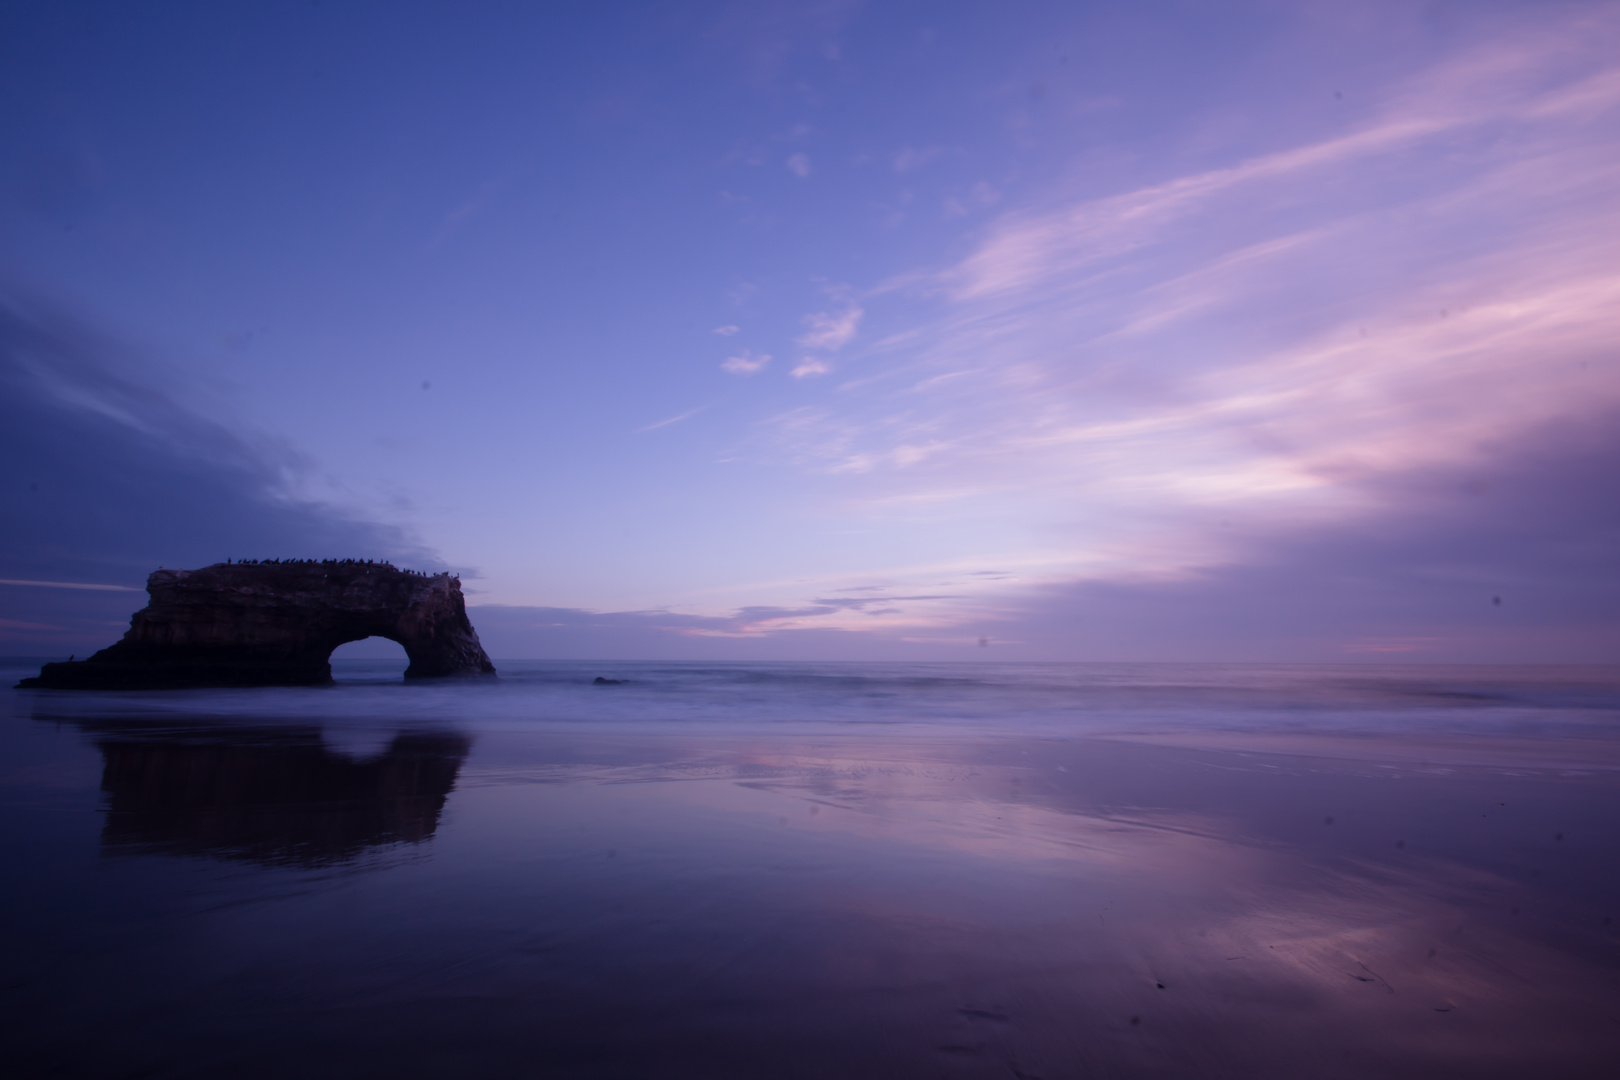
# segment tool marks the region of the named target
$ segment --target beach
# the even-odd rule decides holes
[[[341,661],[333,688],[116,693],[14,691],[5,695],[0,793],[5,821],[4,1065],[9,1075],[122,1076],[1004,1076],[1607,1076],[1620,1047],[1620,671],[1613,668],[1249,667],[1231,665],[498,663],[499,681],[404,685],[386,662]]]

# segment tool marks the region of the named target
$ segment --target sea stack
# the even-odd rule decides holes
[[[299,560],[215,564],[198,570],[157,570],[148,577],[149,605],[134,614],[124,639],[84,660],[45,664],[39,676],[21,681],[18,688],[121,689],[319,685],[332,682],[329,655],[341,644],[377,635],[398,642],[409,656],[408,679],[496,674],[466,614],[459,578],[447,573],[429,575],[364,560]]]

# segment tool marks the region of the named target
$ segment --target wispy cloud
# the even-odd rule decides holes
[[[446,213],[427,244],[427,250],[435,250],[453,238],[467,223],[483,214],[495,202],[512,180],[511,174],[503,174],[484,181],[465,199]]]
[[[947,196],[941,203],[946,217],[960,217],[993,206],[1001,200],[1001,192],[988,182],[981,180],[964,193]]]
[[[1067,535],[1067,566],[1048,565],[1046,580],[1182,581],[1253,556],[1255,537],[1371,520],[1398,522],[1389,510],[1406,497],[1394,479],[1428,470],[1491,470],[1519,435],[1620,409],[1620,374],[1610,341],[1620,298],[1620,152],[1620,19],[1609,14],[1498,39],[1387,90],[1367,120],[1299,144],[1111,196],[1001,215],[965,259],[936,271],[908,274],[862,296],[896,330],[860,350],[864,378],[820,406],[779,413],[761,428],[773,451],[798,467],[844,477],[851,512],[898,515],[901,507],[939,507],[931,525],[974,535],[990,517],[1041,535]],[[850,345],[860,316],[853,306],[806,320],[818,349]]]
[[[797,379],[820,376],[827,373],[831,370],[830,365],[823,361],[812,357],[804,357],[789,373]]]
[[[747,349],[743,349],[737,354],[729,357],[721,363],[721,368],[729,373],[745,376],[755,374],[769,364],[772,358],[771,354],[757,354]]]
[[[42,632],[55,633],[65,631],[66,627],[55,624],[33,622],[0,618],[0,633],[7,637],[25,636],[35,632]]]
[[[0,457],[12,464],[20,486],[0,519],[0,567],[12,617],[33,614],[35,623],[69,627],[73,645],[106,643],[108,619],[129,614],[125,594],[154,567],[205,565],[228,556],[365,554],[430,565],[437,562],[398,528],[356,517],[351,511],[298,497],[309,465],[283,445],[185,406],[156,364],[87,325],[86,320],[37,300],[0,295]]]
[[[562,608],[533,608],[493,605],[476,607],[473,614],[486,638],[496,642],[509,635],[562,630],[578,635],[582,630],[605,630],[621,641],[637,639],[660,641],[662,653],[682,639],[751,640],[762,642],[812,634],[871,640],[875,635],[889,639],[929,632],[941,622],[929,607],[965,599],[955,594],[885,594],[856,597],[814,597],[797,604],[754,604],[718,614],[704,614],[663,609],[609,612]]]
[[[815,56],[825,62],[836,63],[840,55],[840,34],[862,5],[862,0],[761,0],[751,3],[726,5],[709,32],[710,39],[740,53],[753,79],[762,84],[771,84],[781,77],[791,57],[800,54]]]
[[[933,146],[919,149],[907,146],[896,153],[891,161],[894,171],[904,173],[923,166],[935,160],[944,152],[942,147]]]
[[[797,340],[798,344],[808,349],[832,351],[842,349],[856,336],[864,310],[850,301],[837,310],[808,314],[802,320],[807,329]]]
[[[730,337],[740,332],[740,327],[733,324],[728,324],[716,328],[711,332],[717,335],[724,337]]]
[[[608,640],[630,657],[726,655],[692,648],[747,645],[751,655],[841,656],[968,655],[988,636],[993,655],[1024,659],[1361,661],[1394,658],[1409,661],[1608,662],[1620,647],[1620,625],[1612,616],[1620,597],[1620,568],[1612,557],[1620,538],[1620,410],[1576,424],[1557,423],[1500,445],[1487,470],[1472,465],[1435,467],[1359,481],[1370,509],[1350,520],[1284,519],[1255,530],[1240,519],[1229,523],[1233,536],[1220,558],[1162,573],[1160,555],[1133,541],[1123,552],[1101,554],[1089,573],[1077,573],[1074,552],[1055,546],[1044,554],[1027,545],[1007,559],[883,565],[860,575],[832,572],[815,581],[741,582],[685,611],[558,612],[546,647],[597,656]],[[1219,511],[1202,519],[1179,517],[1177,527],[1204,533],[1224,517]],[[728,607],[727,595],[776,598]],[[486,608],[473,614],[486,640]],[[1119,556],[1141,557],[1133,573]],[[581,644],[586,631],[604,635]]]
[[[638,434],[648,432],[676,424],[697,415],[712,406],[712,402],[633,430],[633,433]]]
[[[797,152],[788,156],[785,163],[787,170],[796,176],[802,178],[808,177],[811,171],[811,164],[808,155],[802,152]]]
[[[10,579],[0,579],[0,585],[11,586],[24,586],[83,590],[129,592],[139,592],[143,590],[134,587],[104,584],[80,583],[34,580]]]

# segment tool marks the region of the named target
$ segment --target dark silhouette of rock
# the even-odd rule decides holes
[[[625,680],[609,679],[598,676],[593,680],[593,685],[622,685]]]
[[[491,675],[496,672],[467,616],[458,578],[449,574],[427,575],[358,560],[222,563],[194,571],[158,570],[148,577],[149,604],[134,615],[124,639],[84,660],[44,664],[39,676],[21,681],[19,688],[128,689],[227,686],[319,685],[331,682],[330,653],[341,644],[377,635],[400,643],[410,660],[406,678]]]

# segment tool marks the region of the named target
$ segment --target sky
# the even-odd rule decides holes
[[[7,511],[0,522],[0,652],[80,655],[117,639],[152,569],[251,557],[374,557],[461,575],[475,625],[495,658],[1620,663],[1620,4],[1583,2],[888,2],[96,4],[21,1],[0,10],[0,446]]]

